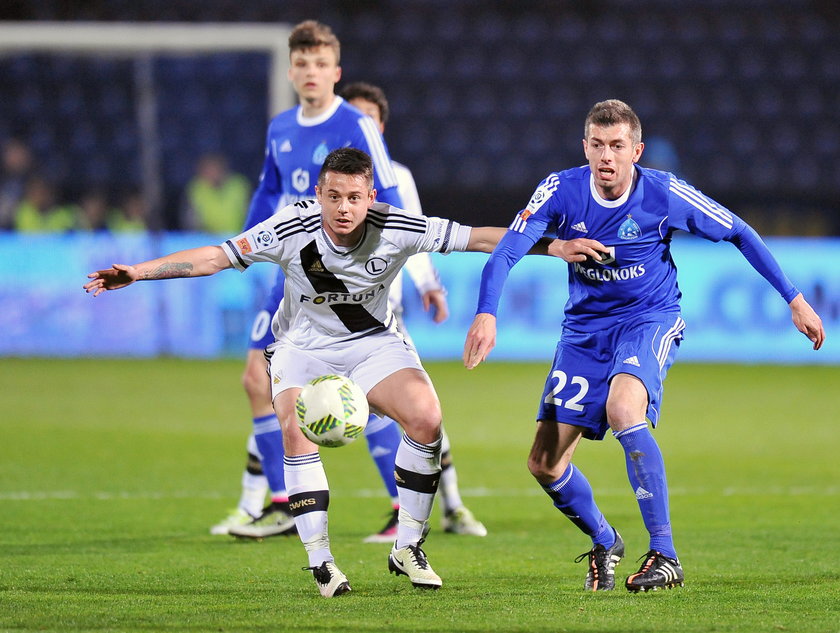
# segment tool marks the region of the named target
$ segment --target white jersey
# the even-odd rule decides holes
[[[273,319],[273,330],[301,348],[320,348],[338,341],[351,340],[395,327],[393,315],[388,305],[388,290],[409,256],[422,252],[449,252],[466,250],[472,228],[450,220],[410,214],[384,203],[374,203],[368,211],[363,238],[355,246],[348,248],[336,246],[321,227],[321,206],[314,200],[305,200],[285,207],[269,218],[221,245],[232,265],[242,271],[255,262],[272,262],[280,265],[285,273],[285,297]]]
[[[432,290],[443,290],[439,277],[428,253],[420,253],[411,257],[406,261],[405,268],[420,295]],[[409,168],[393,160],[392,163],[393,169],[396,176],[398,190],[403,203],[403,209],[408,212],[416,214],[422,214],[422,208],[414,179]],[[392,311],[398,314],[402,313],[402,287],[403,275],[399,274],[395,279],[390,292],[389,299]]]

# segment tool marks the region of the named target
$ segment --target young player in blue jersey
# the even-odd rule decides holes
[[[386,417],[371,416],[365,431],[369,449],[392,500],[393,509],[386,524],[380,531],[365,538],[366,543],[391,543],[396,535],[399,509],[393,463],[400,440],[401,432],[396,422]],[[439,488],[442,505],[442,527],[445,532],[464,535],[486,536],[487,530],[464,503],[460,494],[457,474],[452,458],[450,440],[444,428],[442,432],[441,479]],[[435,323],[446,321],[449,313],[445,290],[428,253],[419,253],[406,260],[405,269],[420,294],[425,310],[429,311]],[[377,86],[363,82],[354,82],[343,87],[339,93],[345,100],[372,118],[383,135],[390,111],[388,102],[383,90]],[[414,179],[409,169],[396,161],[392,161],[404,210],[421,215],[422,209]],[[390,306],[406,338],[408,334],[403,322],[402,289],[402,273],[395,278],[389,294]]]
[[[264,163],[258,186],[252,198],[244,228],[248,229],[272,215],[277,209],[299,200],[314,198],[318,174],[327,154],[336,148],[351,147],[363,150],[373,158],[375,185],[378,201],[401,207],[396,178],[387,149],[374,122],[335,94],[335,86],[341,76],[339,40],[328,26],[309,19],[297,25],[289,36],[290,65],[288,76],[300,101],[299,105],[279,114],[270,122],[267,133]],[[268,325],[283,295],[284,274],[278,271],[278,277],[261,310],[255,318],[242,380],[252,410],[253,440],[249,438],[247,467],[242,479],[243,491],[238,508],[221,522],[211,528],[211,533],[257,538],[294,532],[294,521],[289,511],[284,479],[282,434],[273,410],[264,349],[275,339]],[[257,512],[265,496],[265,481],[271,490],[271,504],[261,512]]]
[[[627,578],[624,586],[633,593],[684,584],[684,573],[673,542],[663,458],[646,422],[658,423],[664,378],[675,358],[685,325],[680,315],[680,293],[669,245],[674,231],[683,230],[715,242],[730,241],[790,306],[794,325],[811,340],[816,351],[826,338],[820,318],[784,274],[757,233],[736,215],[670,173],[637,166],[643,150],[640,120],[629,106],[617,99],[596,103],[586,118],[583,145],[588,165],[550,174],[537,188],[526,207],[516,217],[483,270],[477,314],[466,338],[463,360],[469,370],[484,361],[495,343],[497,306],[508,271],[546,230],[558,232],[551,251],[568,262],[569,293],[561,336],[539,405],[536,433],[527,466],[558,509],[592,539],[593,547],[577,559],[589,561],[585,590],[613,590],[615,568],[626,551],[621,537],[597,507],[590,484],[571,460],[581,438],[602,439],[609,429],[624,449],[629,480],[651,539],[641,567]]]

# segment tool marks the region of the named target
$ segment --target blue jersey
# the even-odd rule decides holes
[[[538,187],[526,207],[516,217],[483,271],[478,312],[495,313],[504,280],[509,269],[545,233],[555,233],[561,239],[589,238],[601,242],[609,251],[602,260],[568,264],[569,298],[565,307],[565,326],[577,331],[593,332],[651,313],[678,313],[681,294],[677,282],[677,270],[670,253],[671,236],[675,230],[683,230],[715,242],[722,240],[733,242],[757,270],[789,301],[798,294],[760,238],[746,223],[730,211],[672,174],[636,166],[635,183],[618,200],[605,200],[597,193],[589,165],[550,174]]]
[[[374,185],[377,191],[377,200],[401,208],[402,204],[397,188],[397,182],[386,146],[378,129],[372,119],[336,96],[330,109],[318,117],[303,118],[300,106],[282,112],[270,122],[267,133],[264,165],[258,186],[253,196],[243,230],[248,229],[271,216],[281,208],[300,200],[315,198],[315,187],[322,164],[330,151],[350,146],[364,151],[372,157],[374,166]]]
[[[252,198],[243,230],[247,230],[270,217],[280,209],[299,200],[315,198],[315,188],[322,165],[327,155],[333,150],[348,147],[360,149],[372,157],[374,169],[374,186],[377,191],[377,200],[402,209],[402,203],[397,186],[397,180],[387,148],[374,121],[340,97],[335,96],[332,106],[318,117],[304,118],[300,105],[282,112],[272,119],[268,127],[264,163],[258,186]],[[275,287],[264,309],[273,312],[277,305],[270,306],[273,297],[282,297],[282,292]],[[275,286],[282,286],[284,276],[279,269]]]

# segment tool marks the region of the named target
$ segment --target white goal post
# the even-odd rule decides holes
[[[262,52],[270,56],[269,85],[270,116],[294,105],[294,94],[287,80],[288,58],[288,37],[292,28],[286,24],[238,23],[225,24],[211,23],[127,23],[92,22],[0,22],[0,54],[44,52],[82,54],[105,54],[134,56],[138,53],[184,54],[224,52]]]
[[[295,104],[295,96],[287,77],[289,64],[288,39],[292,26],[282,23],[165,23],[80,22],[0,22],[0,56],[35,54],[122,57],[134,60],[134,80],[138,96],[135,111],[140,137],[140,155],[143,194],[154,223],[160,225],[162,205],[161,161],[157,117],[157,101],[151,62],[157,55],[195,55],[244,52],[264,53],[269,57],[267,119]]]

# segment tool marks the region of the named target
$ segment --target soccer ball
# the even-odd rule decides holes
[[[323,375],[308,382],[303,388],[296,401],[296,411],[299,425],[305,436],[313,442],[324,447],[335,447],[347,445],[362,434],[366,426],[369,415],[369,409],[365,394],[357,384],[348,378],[337,375]]]

